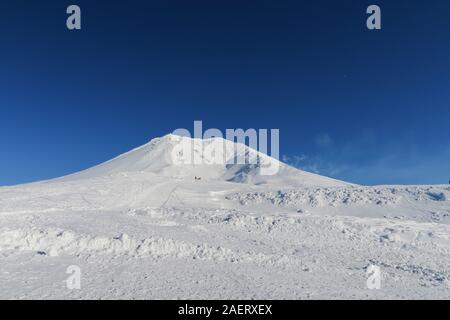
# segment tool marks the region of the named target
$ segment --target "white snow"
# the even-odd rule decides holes
[[[450,187],[445,185],[427,186],[358,186],[298,170],[246,147],[240,146],[241,153],[248,157],[260,157],[258,164],[232,164],[235,144],[220,139],[198,140],[167,135],[93,168],[58,179],[0,189],[0,298],[80,299],[209,299],[213,298],[262,299],[361,299],[450,298]],[[383,276],[381,290],[368,290],[366,268],[371,265],[380,266]],[[81,290],[70,290],[66,287],[67,267],[77,265],[81,270]],[[191,143],[201,164],[181,164],[180,143]],[[216,163],[207,148],[218,144],[226,146],[223,153],[224,163]],[[275,163],[281,167],[275,176],[262,176],[259,167]]]

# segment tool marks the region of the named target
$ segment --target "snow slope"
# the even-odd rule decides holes
[[[222,139],[196,140],[167,135],[93,168],[58,179],[0,189],[0,298],[80,299],[162,299],[194,298],[281,299],[359,299],[450,298],[450,186],[358,186],[297,170],[256,151]],[[366,270],[371,264],[382,268],[382,286],[380,290],[368,290]],[[67,269],[71,264],[81,268],[81,290],[71,290],[66,287]],[[185,159],[179,146],[187,142],[202,162],[198,164],[179,164]],[[234,148],[247,157],[259,157],[257,164],[233,164]],[[224,145],[223,163],[215,164],[210,151]],[[261,166],[279,165],[279,173],[271,176],[261,175]]]
[[[298,186],[312,185],[323,186],[330,186],[349,185],[343,182],[299,170],[282,163],[277,160],[248,147],[242,144],[238,144],[222,138],[213,138],[204,140],[187,138],[170,134],[160,138],[153,139],[148,143],[116,158],[80,173],[64,178],[66,180],[94,177],[126,172],[147,172],[174,179],[181,179],[198,177],[209,180],[238,182],[256,184],[262,184]],[[263,166],[279,169],[277,174],[263,176],[260,171]],[[184,145],[192,151],[190,157],[183,153]],[[214,150],[220,153],[217,158],[213,155]],[[239,163],[236,158],[243,159]],[[239,164],[246,161],[247,163]]]

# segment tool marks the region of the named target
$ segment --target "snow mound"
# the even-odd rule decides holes
[[[258,253],[234,251],[230,249],[219,246],[214,247],[203,243],[195,244],[177,240],[155,237],[151,237],[140,240],[135,239],[126,234],[120,234],[114,237],[96,236],[81,234],[68,230],[63,230],[52,228],[45,229],[31,228],[23,228],[21,229],[8,229],[0,231],[0,251],[34,251],[39,255],[54,257],[61,255],[77,255],[94,253],[120,255],[127,255],[138,258],[145,257],[151,257],[156,259],[167,258],[209,260],[218,262],[223,261],[231,263],[255,263],[259,265],[268,265],[278,267],[284,267],[288,264],[293,265],[301,265],[301,262],[290,259],[282,255],[270,255]]]

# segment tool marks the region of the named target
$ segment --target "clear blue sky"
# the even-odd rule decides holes
[[[76,0],[32,1],[2,1],[0,8],[0,186],[56,177],[90,167],[180,127],[192,128],[194,120],[202,120],[206,128],[280,128],[280,152],[288,162],[299,167],[337,178],[362,184],[447,183],[450,175],[450,2],[444,0],[338,1],[190,0],[120,1]],[[65,28],[66,7],[74,2],[82,8],[82,31],[72,33]],[[382,30],[374,32],[365,29],[366,7],[374,2],[382,8]]]

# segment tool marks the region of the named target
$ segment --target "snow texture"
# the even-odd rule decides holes
[[[427,186],[358,186],[298,170],[249,148],[221,139],[197,140],[168,135],[90,169],[58,179],[0,189],[0,298],[49,299],[360,299],[450,299],[450,187],[445,185]],[[366,269],[371,265],[380,267],[382,275],[381,290],[368,290]],[[73,264],[81,269],[81,290],[71,290],[66,286],[67,268]],[[194,156],[202,160],[200,164],[186,163],[180,146],[184,142],[193,146]],[[234,147],[246,158],[257,157],[258,163],[234,164]],[[261,166],[279,165],[279,173],[271,176],[261,175]],[[217,150],[217,146],[223,146],[223,163],[218,163],[211,156],[211,148]]]

